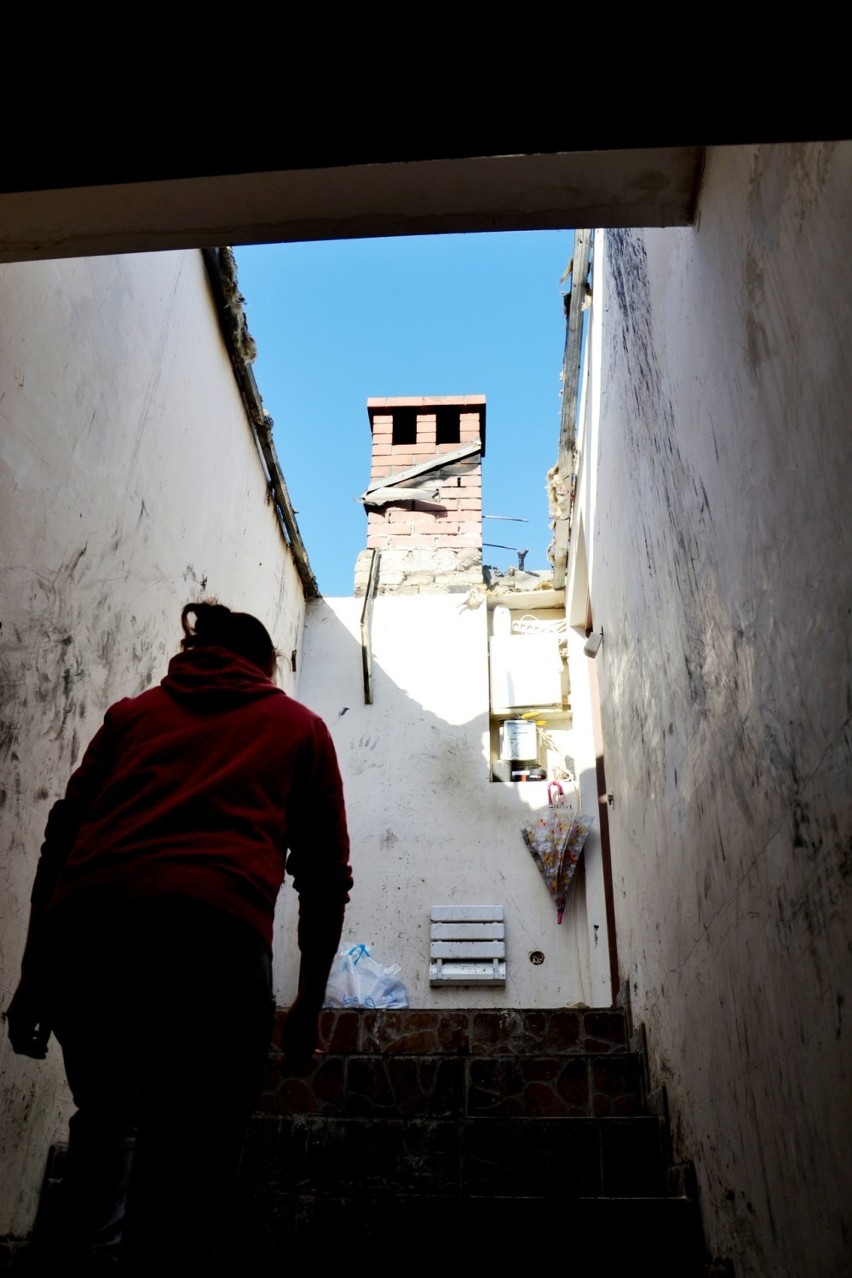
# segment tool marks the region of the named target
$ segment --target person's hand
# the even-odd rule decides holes
[[[19,1055],[24,1055],[37,1059],[45,1059],[47,1052],[47,1046],[51,1031],[44,1014],[43,1002],[33,985],[22,978],[8,1008],[3,1014],[6,1021],[10,1043],[14,1052]]]
[[[282,1044],[285,1062],[294,1069],[305,1069],[313,1063],[314,1054],[319,1051],[319,1010],[307,1005],[299,995],[287,1015],[282,1031]]]

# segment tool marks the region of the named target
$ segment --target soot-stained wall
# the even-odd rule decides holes
[[[592,607],[606,638],[596,662],[602,700],[619,954],[635,1017],[646,1024],[654,1078],[669,1088],[679,1153],[695,1159],[711,1247],[734,1260],[738,1278],[800,1278],[844,1271],[849,1259],[848,1141],[852,1133],[849,1000],[852,984],[852,664],[850,660],[852,437],[848,423],[852,389],[852,145],[824,144],[711,150],[695,228],[664,231],[612,231],[596,239],[591,346],[597,357],[589,388],[577,517],[588,551]]]
[[[29,908],[29,895],[46,818],[110,702],[158,682],[181,639],[180,610],[185,602],[209,595],[261,617],[286,656],[300,644],[304,605],[298,578],[266,493],[266,480],[219,328],[201,253],[193,251],[0,266],[0,522],[0,805],[0,896],[0,1002],[6,1007],[17,979]],[[70,1104],[55,1040],[44,1063],[13,1056],[3,1033],[0,1049],[0,1233],[23,1233],[31,1225],[49,1143],[62,1135]],[[293,677],[286,662],[281,682],[286,688]]]

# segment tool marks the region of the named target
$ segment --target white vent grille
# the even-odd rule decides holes
[[[432,908],[430,940],[430,985],[506,984],[506,961],[504,912],[501,906],[437,906]]]

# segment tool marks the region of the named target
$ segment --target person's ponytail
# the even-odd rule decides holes
[[[185,604],[180,615],[184,636],[180,647],[184,652],[197,647],[215,646],[224,648],[250,661],[271,678],[275,669],[277,653],[267,630],[257,618],[247,613],[234,612],[214,599]]]

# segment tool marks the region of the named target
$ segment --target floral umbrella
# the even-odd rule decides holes
[[[562,923],[566,900],[566,893],[594,818],[575,811],[564,804],[563,790],[557,781],[548,786],[548,808],[522,827],[523,838],[556,903],[558,923]]]

